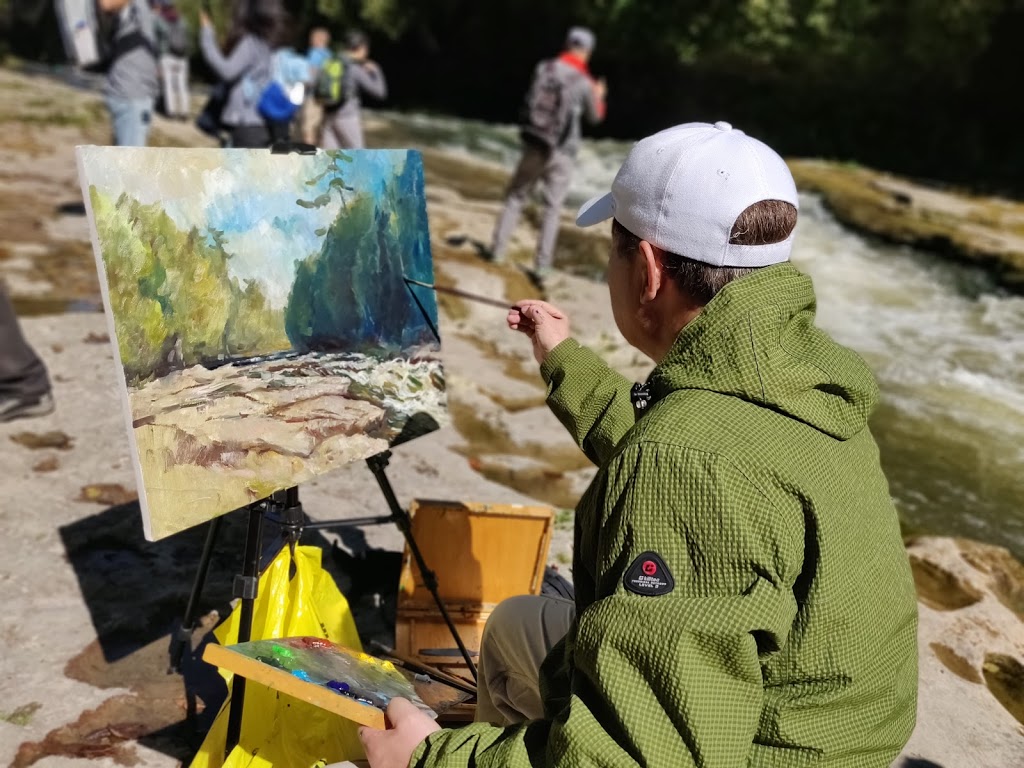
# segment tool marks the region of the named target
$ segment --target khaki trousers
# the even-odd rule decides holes
[[[548,652],[566,635],[575,617],[575,602],[561,598],[531,595],[510,598],[500,603],[488,618],[482,638],[478,668],[478,703],[475,720],[504,726],[542,718],[544,714],[539,685],[539,669]]]
[[[315,146],[321,141],[321,128],[324,118],[324,110],[321,104],[317,102],[315,98],[307,95],[300,111],[300,135],[302,141]]]

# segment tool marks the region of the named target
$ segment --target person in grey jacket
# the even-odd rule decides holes
[[[326,149],[356,149],[365,147],[361,116],[361,98],[363,94],[379,100],[387,98],[387,85],[380,67],[369,58],[369,41],[367,36],[359,31],[351,31],[346,35],[343,57],[346,68],[351,68],[344,80],[345,88],[344,99],[339,107],[325,112],[322,128],[320,145]]]
[[[114,144],[120,146],[145,146],[159,85],[155,47],[154,21],[147,0],[97,0],[101,12],[116,15],[105,92],[105,101],[111,116]]]
[[[270,81],[273,51],[278,45],[283,35],[284,21],[283,7],[278,0],[256,0],[258,2],[241,4],[235,18],[235,25],[228,37],[227,54],[218,46],[212,21],[205,11],[200,12],[200,48],[206,62],[229,89],[220,121],[230,130],[230,146],[245,148],[260,148],[269,146],[271,139],[269,128],[258,109],[259,91]]]
[[[539,82],[552,80],[560,85],[560,98],[567,123],[555,141],[549,142],[538,139],[528,123],[523,126],[522,136],[523,144],[522,154],[506,192],[504,207],[496,224],[491,251],[492,260],[497,264],[503,260],[508,244],[517,225],[525,201],[538,181],[542,182],[544,209],[534,268],[530,276],[540,288],[551,269],[562,207],[570,186],[576,156],[582,140],[581,120],[594,124],[604,119],[606,86],[603,80],[594,81],[589,71],[588,62],[596,43],[594,34],[587,28],[575,27],[568,32],[565,52],[558,58],[541,62],[536,68],[527,106],[529,114],[531,100]]]

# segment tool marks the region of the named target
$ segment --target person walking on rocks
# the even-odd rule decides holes
[[[20,418],[46,415],[54,410],[51,387],[45,366],[24,338],[6,288],[0,280],[0,423]]]
[[[326,149],[359,149],[365,146],[361,112],[362,99],[364,95],[379,100],[387,99],[387,85],[382,71],[377,63],[369,59],[369,38],[362,31],[354,30],[346,34],[341,60],[343,71],[341,83],[342,92],[340,101],[335,104],[325,104],[320,146]]]
[[[115,16],[108,60],[105,99],[111,118],[114,144],[118,146],[145,146],[152,121],[155,100],[160,90],[157,66],[155,29],[153,16],[147,0],[98,0],[98,7],[103,12]]]
[[[797,190],[784,160],[766,145],[722,122],[685,124],[648,137],[633,146],[608,193],[583,206],[576,220],[581,227],[612,221],[607,279],[614,321],[627,342],[657,363],[645,384],[633,384],[572,338],[566,313],[541,300],[518,301],[508,313],[508,325],[529,337],[547,389],[547,404],[599,469],[575,510],[574,603],[537,594],[499,603],[486,624],[480,649],[477,724],[445,731],[404,698],[389,702],[387,731],[359,730],[371,768],[600,766],[888,768],[915,729],[917,693],[917,599],[899,523],[868,421],[878,401],[878,386],[864,361],[816,327],[813,283],[789,263],[798,206]]]
[[[565,52],[558,57],[538,63],[524,104],[521,125],[522,154],[507,189],[503,209],[497,221],[492,241],[491,256],[495,263],[503,262],[510,239],[517,226],[524,203],[537,183],[541,182],[544,207],[532,278],[540,286],[551,271],[563,204],[570,187],[576,155],[581,143],[581,120],[596,124],[605,118],[606,83],[602,80],[594,81],[587,65],[596,43],[594,34],[587,28],[575,27],[568,32]]]

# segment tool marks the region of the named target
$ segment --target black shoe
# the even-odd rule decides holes
[[[8,422],[21,418],[43,416],[53,412],[55,405],[51,394],[48,392],[41,395],[28,397],[0,396],[0,423]]]

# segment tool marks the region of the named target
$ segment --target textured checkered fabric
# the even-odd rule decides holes
[[[432,734],[413,756],[415,766],[531,766],[888,767],[910,736],[915,721],[917,681],[916,598],[895,512],[866,421],[877,400],[877,387],[864,362],[813,326],[814,298],[810,280],[786,264],[766,268],[727,286],[685,330],[648,381],[654,399],[642,418],[634,418],[629,383],[572,340],[559,345],[543,366],[552,410],[601,469],[577,508],[574,568],[578,617],[568,636],[548,655],[541,672],[547,719],[505,729],[479,724]],[[672,590],[651,596],[630,588],[639,562],[647,567],[648,552],[656,554],[672,576]]]

